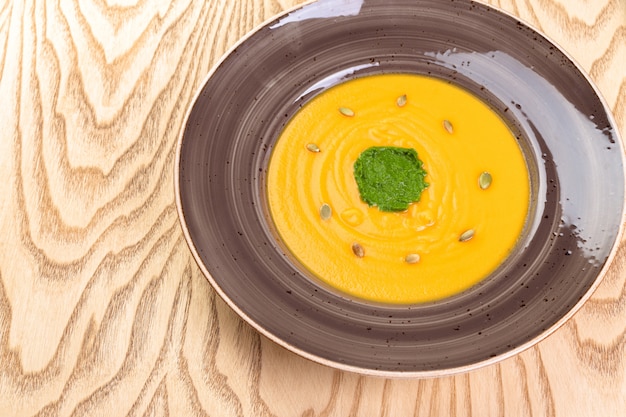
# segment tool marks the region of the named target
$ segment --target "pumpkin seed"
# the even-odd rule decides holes
[[[319,153],[320,152],[320,148],[314,143],[309,143],[306,145],[306,149],[311,152],[315,153]]]
[[[413,254],[408,254],[405,258],[405,262],[409,264],[414,264],[420,261],[420,255],[415,253],[411,253]]]
[[[339,110],[339,112],[345,116],[349,117],[353,117],[355,114],[355,113],[352,109],[345,107],[340,107]]]
[[[464,232],[459,236],[459,240],[460,242],[464,242],[468,241],[474,237],[475,231],[472,229],[470,229]]]
[[[446,131],[450,134],[452,134],[454,129],[452,123],[448,120],[447,119],[443,121],[443,125]]]
[[[320,210],[320,216],[322,220],[327,220],[331,218],[332,214],[332,210],[330,206],[327,204],[325,203],[321,205]]]
[[[405,94],[400,96],[399,96],[396,101],[396,103],[398,107],[402,107],[406,105],[407,101],[407,95]]]
[[[490,173],[488,172],[483,172],[480,176],[478,181],[479,185],[482,190],[486,190],[491,185],[492,181],[492,177]]]
[[[355,256],[359,257],[360,258],[364,257],[365,253],[364,248],[358,243],[356,242],[352,244],[352,250]]]

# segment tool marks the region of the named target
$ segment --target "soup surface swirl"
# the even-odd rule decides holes
[[[335,86],[315,97],[294,115],[275,144],[268,167],[267,194],[271,216],[281,239],[300,263],[322,281],[350,297],[384,303],[405,304],[433,301],[457,294],[481,281],[499,265],[513,249],[523,229],[528,212],[530,191],[529,176],[524,156],[514,136],[502,119],[477,97],[462,89],[439,79],[409,74],[387,74],[362,77]],[[419,199],[402,212],[385,212],[364,202],[360,197],[353,166],[360,154],[368,148],[384,146],[414,149],[423,163],[428,185]],[[331,207],[329,219],[326,206],[324,215],[319,214],[323,205]],[[362,248],[361,256],[355,255],[355,244]]]

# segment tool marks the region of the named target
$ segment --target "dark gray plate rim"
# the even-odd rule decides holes
[[[184,120],[184,129],[181,130],[176,149],[174,184],[176,202],[183,233],[195,260],[203,273],[221,298],[241,317],[259,332],[278,344],[306,358],[325,365],[340,369],[364,374],[388,377],[433,377],[453,374],[467,371],[495,363],[521,352],[536,344],[554,332],[573,316],[595,291],[616,254],[618,245],[622,238],[625,215],[623,202],[625,173],[624,169],[622,144],[611,111],[597,88],[579,64],[565,51],[554,42],[536,29],[507,12],[492,6],[461,0],[456,3],[472,5],[504,18],[539,37],[542,42],[546,42],[554,52],[560,54],[577,75],[583,78],[587,84],[585,88],[592,94],[597,101],[596,116],[603,119],[596,124],[598,130],[602,126],[606,126],[611,145],[613,149],[610,153],[619,166],[613,169],[613,173],[619,172],[618,183],[609,190],[612,195],[617,194],[616,201],[621,195],[621,201],[612,203],[609,213],[614,225],[618,223],[618,230],[612,230],[610,238],[611,244],[604,248],[604,252],[594,269],[592,280],[581,293],[577,294],[575,299],[558,318],[524,341],[493,350],[497,353],[487,355],[483,354],[467,362],[459,361],[441,365],[435,364],[413,364],[413,369],[399,362],[397,368],[392,364],[377,366],[375,352],[370,363],[365,359],[352,360],[340,357],[334,357],[327,352],[319,353],[319,348],[309,348],[305,337],[294,342],[288,337],[267,326],[267,318],[258,318],[242,306],[235,293],[224,289],[224,283],[220,281],[219,273],[216,274],[215,266],[207,267],[207,256],[202,248],[197,247],[196,237],[189,226],[189,217],[194,216],[186,209],[184,199],[185,187],[182,183],[190,179],[185,177],[185,165],[182,160],[185,138],[188,133],[190,121],[194,116],[195,103],[199,101],[205,92],[206,85],[223,66],[249,39],[268,27],[277,25],[286,18],[303,10],[314,11],[316,7],[322,7],[330,1],[321,1],[312,1],[283,12],[258,26],[227,51],[207,75],[193,99],[194,106],[190,106]],[[383,314],[391,313],[389,324],[399,329],[406,324],[407,317],[414,317],[413,313],[406,315],[397,312],[399,308],[411,311],[411,307],[394,307],[378,306],[344,298],[339,294],[334,294],[330,291],[321,296],[315,288],[315,294],[310,295],[320,298],[315,302],[334,302],[338,299],[345,303],[357,305],[356,309],[360,311],[366,310],[365,316],[376,316],[378,325]],[[557,236],[567,230],[564,226],[551,222],[547,227],[541,217],[545,212],[538,209],[534,220],[535,225],[530,227],[535,230],[543,228],[545,233],[550,233]],[[539,192],[539,201],[533,202],[537,205],[545,204],[541,196],[550,185],[550,175],[544,178],[540,172],[536,179]],[[544,149],[536,143],[530,143],[528,152],[536,154],[545,150],[549,152],[555,149],[550,148]],[[534,155],[544,165],[540,170],[550,171],[548,159],[545,152],[541,155]],[[509,268],[519,268],[523,261],[532,262],[531,256],[524,259],[520,254]],[[562,204],[568,204],[556,198],[553,209],[560,213],[566,213],[566,209],[556,207]],[[376,0],[351,0],[347,3],[361,3],[376,4],[385,2]],[[521,119],[524,113],[518,108],[511,117]],[[344,337],[352,337],[358,329],[351,329]],[[444,62],[441,66],[450,71],[452,63]],[[582,235],[575,230],[570,234],[580,240]],[[528,125],[520,127],[521,131],[535,128],[531,122],[530,129]],[[282,249],[279,243],[274,242],[274,249],[278,251]],[[435,305],[433,311],[435,315],[440,314],[441,310]],[[576,229],[576,220],[566,227]],[[479,312],[475,305],[467,312]],[[391,334],[381,330],[381,337]],[[325,288],[321,285],[317,288],[323,293]],[[555,173],[554,179],[558,181],[560,177]],[[419,310],[420,306],[414,306],[413,311]],[[285,259],[289,260],[289,255],[283,253]],[[286,315],[295,315],[291,312],[285,311]],[[594,208],[596,214],[600,213],[597,208]],[[297,110],[292,108],[290,114]],[[485,314],[490,321],[489,313]],[[563,169],[557,167],[553,170]],[[480,313],[485,313],[481,308]],[[348,318],[352,320],[356,316]],[[470,336],[466,336],[470,342]],[[421,352],[418,348],[415,352]],[[428,4],[429,0],[423,1]]]

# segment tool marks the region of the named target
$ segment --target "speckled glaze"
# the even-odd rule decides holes
[[[542,35],[508,15],[479,3],[463,0],[327,0],[309,4],[285,14],[259,28],[228,53],[208,77],[189,112],[179,143],[175,175],[178,207],[183,230],[196,261],[220,296],[252,326],[279,344],[310,359],[342,369],[384,376],[428,377],[461,372],[498,361],[533,345],[564,323],[592,293],[613,256],[623,223],[624,189],[623,150],[611,115],[586,76],[570,58]],[[302,268],[277,239],[265,199],[265,174],[273,144],[287,121],[307,100],[343,80],[365,75],[394,72],[426,74],[460,85],[488,102],[511,126],[527,158],[531,172],[532,200],[526,228],[517,248],[498,270],[477,286],[457,296],[433,303],[401,306],[375,304],[351,299],[326,287]]]

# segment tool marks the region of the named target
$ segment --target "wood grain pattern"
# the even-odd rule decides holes
[[[0,329],[0,416],[375,416],[622,416],[626,407],[626,248],[623,244],[602,285],[581,311],[562,329],[532,349],[499,364],[455,377],[425,380],[385,380],[336,371],[304,360],[258,335],[217,297],[192,260],[177,221],[173,190],[174,147],[186,109],[209,68],[240,37],[267,18],[300,2],[296,0],[1,0],[0,5]],[[613,111],[621,132],[626,132],[626,6],[625,0],[490,0],[494,4],[530,22],[565,48],[592,76]]]

